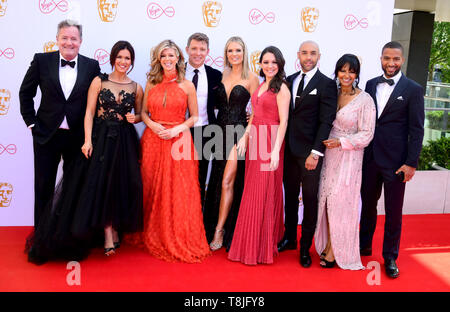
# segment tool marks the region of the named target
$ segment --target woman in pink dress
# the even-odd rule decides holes
[[[261,68],[260,75],[266,79],[251,96],[252,114],[245,133],[246,140],[240,142],[237,148],[240,153],[244,153],[249,139],[249,145],[246,157],[246,161],[244,189],[233,239],[228,256],[229,260],[238,261],[250,265],[261,263],[269,264],[273,262],[273,257],[278,254],[277,243],[283,236],[283,195],[282,188],[284,141],[289,111],[290,92],[284,80],[285,75],[284,68],[285,62],[281,52],[278,48],[271,46],[263,50],[260,59]]]
[[[358,58],[351,54],[346,54],[338,60],[335,70],[335,75],[338,87],[338,111],[328,140],[322,141],[327,148],[325,154],[319,191],[319,204],[318,221],[315,234],[315,247],[321,258],[320,266],[327,268],[331,268],[337,263],[340,268],[352,270],[364,269],[360,259],[359,246],[359,213],[360,191],[362,172],[362,164],[364,149],[373,138],[375,123],[375,105],[370,95],[358,88],[360,65]]]

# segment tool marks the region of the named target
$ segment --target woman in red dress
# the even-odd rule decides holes
[[[185,64],[182,52],[176,44],[170,40],[164,40],[152,50],[151,70],[147,75],[148,80],[145,89],[144,104],[141,115],[142,119],[147,126],[141,139],[142,155],[142,161],[141,170],[143,182],[144,208],[144,230],[142,234],[129,237],[132,242],[145,248],[151,254],[160,259],[171,262],[200,262],[207,257],[210,253],[204,230],[198,179],[198,162],[194,156],[195,151],[189,128],[193,126],[198,117],[195,87],[192,82],[184,78],[185,70]],[[185,120],[185,112],[188,107],[191,117]]]
[[[268,264],[273,263],[273,257],[278,254],[277,243],[283,236],[283,193],[282,189],[284,141],[289,111],[290,92],[285,82],[284,66],[285,62],[281,52],[278,48],[271,46],[263,50],[260,57],[261,70],[260,74],[265,80],[253,94],[251,99],[252,109],[252,116],[247,127],[245,137],[249,139],[249,146],[246,156],[244,189],[233,239],[228,256],[229,259],[251,265],[262,263]]]

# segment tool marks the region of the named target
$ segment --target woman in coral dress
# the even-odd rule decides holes
[[[144,232],[126,239],[146,249],[152,255],[160,259],[171,262],[200,262],[211,254],[206,239],[201,208],[200,191],[198,179],[198,162],[194,156],[195,151],[189,128],[193,126],[197,117],[197,107],[195,87],[192,83],[184,78],[185,68],[183,54],[176,44],[169,40],[165,40],[153,49],[152,54],[151,70],[148,74],[148,78],[144,98],[144,105],[141,116],[147,126],[141,139],[142,155],[142,163],[141,170],[143,182],[144,208]],[[188,107],[191,117],[185,121],[185,112]]]
[[[278,254],[277,243],[283,236],[283,167],[284,141],[289,111],[290,92],[284,81],[285,74],[284,69],[285,62],[281,52],[278,48],[271,46],[263,50],[260,57],[261,70],[260,75],[266,79],[253,94],[251,101],[253,114],[244,138],[249,139],[249,145],[245,163],[245,181],[243,194],[233,239],[228,257],[231,260],[253,265],[260,263],[268,264],[273,263],[273,257]]]
[[[338,112],[328,139],[323,142],[327,148],[325,154],[320,180],[318,221],[315,234],[315,244],[317,252],[321,255],[321,267],[332,268],[337,263],[341,269],[358,270],[364,268],[361,262],[359,248],[359,215],[360,191],[362,175],[362,165],[364,149],[373,138],[376,114],[375,105],[370,95],[358,88],[360,65],[358,58],[351,54],[346,54],[336,63],[335,74],[339,90],[338,97]]]

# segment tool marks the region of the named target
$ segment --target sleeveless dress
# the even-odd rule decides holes
[[[223,139],[222,146],[216,147],[213,158],[209,182],[207,188],[205,205],[204,210],[204,223],[208,242],[213,241],[216,226],[218,221],[222,186],[222,180],[226,164],[231,150],[238,142],[243,135],[247,124],[246,107],[250,99],[250,95],[247,89],[241,85],[235,85],[231,91],[228,100],[224,84],[220,83],[215,94],[216,98],[215,102],[219,111],[217,117],[217,123],[221,130],[221,135]],[[227,219],[224,228],[224,234],[223,245],[228,252],[231,245],[244,185],[245,165],[245,156],[238,156],[237,169],[234,185],[233,199]]]
[[[101,88],[98,98],[92,132],[93,151],[90,159],[86,159],[81,152],[69,166],[56,188],[53,201],[49,203],[44,216],[41,220],[34,233],[28,240],[27,251],[31,262],[41,263],[54,258],[62,258],[72,260],[79,260],[87,256],[89,250],[97,241],[93,238],[98,238],[98,243],[102,245],[104,237],[103,231],[105,227],[111,225],[121,233],[142,231],[142,183],[139,165],[139,139],[134,125],[127,122],[125,115],[133,110],[135,101],[137,84],[133,82],[127,83],[119,83],[108,80],[108,75],[101,74]]]
[[[346,105],[337,112],[329,138],[340,138],[341,148],[326,149],[322,170],[319,190],[318,219],[314,238],[316,250],[320,255],[326,247],[328,240],[328,221],[331,239],[332,248],[336,262],[341,269],[356,270],[365,269],[360,260],[359,228],[360,206],[360,192],[362,176],[362,166],[364,149],[371,141],[374,135],[376,112],[373,100],[368,93],[362,91]]]
[[[253,265],[260,263],[268,264],[273,263],[273,257],[278,255],[277,244],[281,239],[283,234],[283,192],[282,188],[284,149],[284,141],[280,150],[278,169],[269,171],[270,159],[270,154],[275,143],[277,133],[280,122],[276,94],[269,90],[257,97],[261,84],[252,97],[252,102],[254,113],[245,164],[245,184],[233,239],[228,256],[229,260],[238,261],[246,264]]]
[[[194,159],[194,153],[196,153],[190,131],[186,131],[169,140],[160,139],[150,128],[146,128],[141,139],[142,153],[142,165],[141,170],[143,179],[144,199],[144,233],[127,237],[127,241],[144,249],[157,258],[170,262],[186,262],[191,263],[200,262],[211,254],[205,236],[205,231],[203,226],[198,175],[198,161]],[[178,85],[175,76],[166,77],[149,91],[146,104],[152,119],[167,128],[171,128],[185,121],[185,114],[187,107],[187,95]]]

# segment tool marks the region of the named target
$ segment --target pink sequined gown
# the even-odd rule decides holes
[[[321,255],[327,244],[328,238],[327,217],[329,224],[332,248],[338,266],[343,269],[355,270],[364,269],[360,259],[359,246],[359,220],[360,214],[359,210],[361,181],[362,177],[362,164],[364,148],[369,144],[373,137],[375,124],[375,105],[370,95],[362,91],[350,102],[338,111],[329,138],[340,138],[341,148],[326,149],[321,175],[319,194],[318,220],[315,235],[315,243],[316,251]]]

